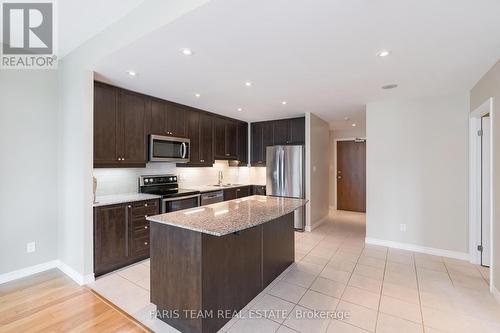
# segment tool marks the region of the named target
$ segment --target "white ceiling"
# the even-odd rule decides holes
[[[333,128],[349,128],[351,123],[343,120],[346,115],[363,127],[365,103],[387,99],[428,96],[468,91],[481,76],[496,62],[500,55],[500,1],[494,0],[405,0],[214,0],[96,64],[95,70],[108,80],[120,86],[248,121],[271,119],[299,115],[307,111],[315,113],[331,123]],[[377,58],[376,53],[383,48],[390,49],[393,53],[387,58]],[[196,54],[190,57],[182,55],[179,50],[184,47],[192,48]],[[381,85],[396,83],[400,86],[393,90],[381,90]],[[133,79],[126,74],[127,69],[136,71],[140,74]],[[250,88],[243,85],[247,79],[254,83]],[[286,106],[280,105],[282,100],[289,102]],[[195,98],[194,93],[200,93],[202,98]]]
[[[108,26],[119,19],[123,17],[137,6],[145,0],[142,0],[78,0],[63,0],[56,2],[58,14],[58,56],[62,58],[83,43],[102,31]]]

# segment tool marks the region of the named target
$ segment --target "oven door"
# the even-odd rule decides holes
[[[172,162],[185,163],[189,162],[190,158],[190,139],[184,138],[172,137],[166,136],[150,135],[149,150],[149,161],[154,162]]]
[[[184,196],[172,198],[166,198],[162,199],[162,213],[166,213],[173,212],[185,209],[197,207],[200,205],[200,193],[195,195]]]

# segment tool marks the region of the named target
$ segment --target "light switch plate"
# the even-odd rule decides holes
[[[27,242],[26,249],[27,253],[31,253],[36,251],[36,243],[34,242],[29,242],[28,244]]]

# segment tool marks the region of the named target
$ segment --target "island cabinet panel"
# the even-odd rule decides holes
[[[214,317],[203,321],[203,332],[217,332],[231,317],[237,311],[243,308],[262,290],[261,244],[262,230],[261,225],[237,233],[219,237],[204,234],[202,238],[203,246],[203,278],[202,282],[203,292],[203,310],[214,310]]]
[[[266,195],[266,186],[264,185],[253,185],[251,194],[254,195]]]
[[[263,224],[263,239],[262,243],[263,247],[263,256],[262,260],[263,266],[263,285],[264,289],[268,285],[285,270],[288,266],[294,262],[295,255],[294,240],[294,214],[291,213],[274,220],[271,222]]]
[[[196,332],[211,333],[219,330],[239,311],[243,308],[294,261],[293,212],[286,215],[257,226],[222,236],[216,236],[156,222],[151,222],[151,302],[157,306],[157,317],[182,332]]]

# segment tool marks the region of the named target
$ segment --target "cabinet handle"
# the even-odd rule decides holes
[[[241,191],[241,189],[236,189],[236,193],[237,192]]]
[[[146,207],[148,207],[148,204],[146,203],[143,205]]]
[[[144,245],[148,245],[148,242],[144,242]]]
[[[121,161],[121,159],[122,158],[118,157],[118,161]]]
[[[145,226],[144,229],[148,229],[148,226]]]
[[[224,155],[229,156],[231,155],[227,153],[227,154]]]
[[[130,205],[128,205],[129,210],[131,208],[133,207]]]
[[[206,162],[204,160],[200,160],[200,162]]]
[[[143,216],[146,218],[149,216],[147,215]]]

